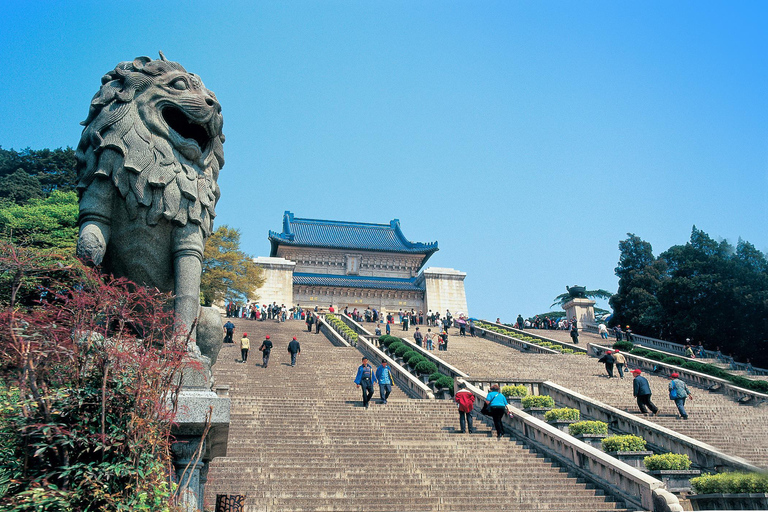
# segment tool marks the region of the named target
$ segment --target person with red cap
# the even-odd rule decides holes
[[[291,355],[291,366],[293,367],[296,365],[297,357],[300,353],[300,345],[295,335],[292,340],[288,345],[288,351]]]
[[[651,401],[652,392],[648,380],[640,374],[642,373],[640,369],[634,369],[630,372],[634,375],[633,386],[633,396],[635,396],[637,400],[637,404],[642,414],[647,414],[647,409],[650,409],[652,417],[658,414],[658,409]]]
[[[261,347],[259,349],[263,355],[263,368],[267,368],[270,356],[271,349],[273,348],[273,344],[270,339],[270,335],[265,335],[265,339],[262,343]]]
[[[687,386],[683,381],[679,379],[679,375],[676,371],[670,374],[671,379],[669,383],[669,398],[674,401],[683,420],[688,420],[688,415],[685,409],[685,402],[687,398],[693,399],[693,396],[690,392]]]

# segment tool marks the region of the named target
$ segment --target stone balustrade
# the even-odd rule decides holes
[[[371,363],[378,366],[385,359],[388,363],[397,385],[403,389],[409,395],[415,398],[434,399],[435,397],[431,389],[415,376],[387,355],[376,346],[375,336],[372,335],[359,324],[347,316],[342,313],[336,315],[358,334],[357,349],[365,355]],[[328,329],[333,330],[326,322],[325,324]]]
[[[509,346],[525,352],[554,354],[561,354],[556,350],[555,350],[518,339],[512,336],[508,336],[485,329],[476,325],[476,331],[480,333],[481,336],[489,340]],[[544,339],[542,341],[549,341],[562,346],[563,344],[554,340]],[[567,348],[572,348],[569,344]],[[542,337],[536,336],[537,339]],[[500,324],[492,324],[496,325]]]
[[[622,462],[607,454],[514,407],[508,406],[513,416],[505,415],[504,424],[513,431],[514,436],[533,447],[536,451],[554,459],[562,466],[594,483],[609,493],[622,499],[629,505],[645,510],[652,510],[660,512],[679,512],[683,510],[677,498],[663,488],[663,483],[647,474]],[[475,414],[479,415],[485,398],[485,392],[480,388],[470,383],[466,383],[468,389],[476,396],[475,405]]]
[[[689,384],[705,389],[720,392],[740,402],[758,405],[768,403],[768,395],[739,387],[726,380],[677,366],[642,357],[628,353],[623,353],[629,366],[641,369],[648,373],[657,374],[661,371],[664,376],[676,372]],[[598,357],[610,349],[602,346],[590,343],[588,347],[591,354]]]
[[[483,322],[506,330],[510,332],[510,337],[517,335],[522,335],[538,339],[542,341],[546,341],[563,347],[571,349],[575,352],[587,352],[587,349],[583,348],[582,346],[557,340],[538,334],[528,331],[522,330],[498,323],[485,321],[483,319]],[[538,348],[542,351],[546,350],[550,352],[559,353],[558,351],[544,348],[531,343],[523,342]],[[488,330],[482,329],[486,332],[489,332],[493,334],[498,334]]]

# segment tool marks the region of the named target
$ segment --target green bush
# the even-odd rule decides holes
[[[643,438],[633,435],[613,435],[602,440],[603,451],[611,452],[640,451],[645,450],[646,442]]]
[[[735,472],[728,472],[724,473],[703,475],[699,477],[692,478],[691,483],[694,491],[698,494],[727,493],[764,493],[768,492],[768,474]]]
[[[642,348],[637,347],[639,348],[635,348],[630,351],[631,354],[634,355],[641,357],[645,357],[649,354],[649,350]]]
[[[436,371],[432,373],[429,376],[428,380],[431,382],[436,382],[443,374],[439,372]]]
[[[393,343],[396,342],[400,342],[402,343],[400,339],[394,336],[388,335],[384,335],[378,338],[381,345],[388,347]]]
[[[619,350],[623,352],[630,352],[634,349],[634,345],[631,341],[618,341],[616,342],[612,345],[613,349]]]
[[[678,366],[682,365],[685,361],[684,359],[674,356],[667,356],[662,359],[661,362],[667,364]]]
[[[395,341],[390,343],[390,345],[386,348],[388,348],[389,352],[394,353],[399,347],[404,346],[406,346],[401,342],[399,341]]]
[[[453,392],[454,386],[454,380],[450,377],[446,375],[441,375],[435,383],[436,388],[441,389],[447,389]]]
[[[397,357],[404,357],[405,354],[413,351],[410,347],[410,346],[404,344],[400,346],[394,352]]]
[[[543,347],[549,348],[554,346],[554,344],[550,342],[545,341],[538,344]]]
[[[523,397],[522,402],[522,407],[524,408],[541,407],[546,408],[546,407],[550,408],[554,407],[554,400],[551,396],[547,395],[531,395]]]
[[[582,356],[586,356],[587,354],[586,352],[576,351],[575,352],[574,350],[573,355]]]
[[[686,470],[690,469],[692,463],[687,454],[679,454],[668,453],[664,454],[648,456],[644,458],[644,465],[649,470]]]
[[[569,348],[565,348],[560,351],[564,354],[573,354],[574,352],[574,350]]]
[[[418,363],[426,360],[426,358],[418,352],[413,351],[405,356],[408,356],[403,358],[410,366],[415,367]]]
[[[527,387],[523,385],[519,385],[511,386],[508,385],[501,388],[501,392],[506,398],[513,397],[522,397],[527,396],[528,392]]]
[[[582,434],[602,434],[604,435],[608,433],[608,424],[601,421],[579,421],[581,422],[574,423],[569,426],[569,431],[570,435],[574,436]]]
[[[662,353],[657,352],[653,351],[649,351],[646,356],[647,358],[661,362],[664,358],[668,357],[668,356]]]
[[[576,409],[570,408],[559,408],[555,409],[552,409],[546,412],[544,417],[545,421],[549,422],[558,421],[578,421],[580,418],[580,411]]]
[[[430,375],[437,372],[437,368],[435,364],[427,360],[420,361],[415,367],[415,371],[420,375],[430,374]]]

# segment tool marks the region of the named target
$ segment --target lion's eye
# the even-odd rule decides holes
[[[182,78],[177,78],[177,79],[170,83],[171,87],[172,87],[178,90],[186,90],[188,89],[188,85],[186,81]]]

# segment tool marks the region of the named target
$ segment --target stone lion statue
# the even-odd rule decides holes
[[[143,57],[120,63],[102,78],[100,89],[93,98],[76,153],[78,188],[80,199],[78,257],[103,267],[106,272],[175,294],[174,307],[178,323],[191,329],[199,313],[199,291],[204,242],[212,231],[216,204],[220,196],[217,178],[224,163],[221,107],[215,96],[196,75],[188,72],[178,63],[167,60],[161,51],[159,60]]]

